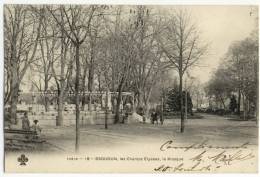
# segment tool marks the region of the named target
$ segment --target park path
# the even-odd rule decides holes
[[[146,144],[165,141],[173,138],[180,144],[184,144],[204,140],[206,139],[217,144],[226,145],[233,143],[241,143],[248,141],[253,145],[258,145],[258,125],[253,121],[234,121],[229,118],[220,116],[206,114],[202,114],[204,118],[200,119],[190,119],[186,121],[185,131],[183,134],[179,133],[180,119],[170,119],[166,120],[164,125],[153,125],[148,123],[144,124],[140,123],[130,124],[125,124],[109,125],[108,129],[106,130],[103,125],[90,125],[82,127],[80,131],[81,145],[82,147],[93,148],[115,147],[122,146],[132,146],[139,145],[145,142]],[[74,125],[69,127],[51,127],[44,131],[48,142],[62,148],[66,151],[74,151],[75,135]]]

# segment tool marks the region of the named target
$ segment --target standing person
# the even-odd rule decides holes
[[[122,122],[124,125],[125,121],[127,121],[128,117],[128,112],[126,110],[124,115],[123,113],[123,118]]]
[[[158,123],[157,113],[154,109],[151,114],[152,122],[153,125],[156,120],[157,125]]]
[[[146,121],[146,119],[144,113],[144,109],[141,107],[140,106],[138,113],[141,117],[142,115],[142,122],[145,123]]]
[[[160,121],[161,125],[163,125],[164,119],[162,113],[162,111],[159,115],[160,117]]]
[[[144,123],[146,123],[146,119],[145,115],[144,108],[141,108],[141,114],[143,122]]]
[[[23,117],[22,120],[22,129],[25,130],[30,130],[30,121],[29,121],[27,112],[25,112]]]

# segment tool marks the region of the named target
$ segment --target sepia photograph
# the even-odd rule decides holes
[[[258,173],[259,91],[259,28],[258,5],[172,5],[82,4],[71,4],[3,4],[3,55],[4,93],[3,104],[4,116],[3,120],[4,130],[4,172],[11,173],[130,173]]]

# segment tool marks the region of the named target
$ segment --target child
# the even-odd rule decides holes
[[[36,132],[37,133],[36,138],[37,136],[37,139],[40,134],[42,129],[41,128],[38,124],[38,120],[34,120],[33,122],[35,123],[31,126],[31,130]]]

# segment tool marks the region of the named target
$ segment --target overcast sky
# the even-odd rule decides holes
[[[201,32],[201,37],[205,42],[210,43],[210,46],[207,55],[199,63],[204,67],[197,67],[193,68],[190,72],[192,76],[198,79],[203,83],[207,82],[210,78],[213,71],[218,67],[220,59],[222,58],[227,51],[229,46],[233,41],[242,40],[250,35],[251,31],[255,28],[256,24],[256,16],[259,14],[256,11],[257,6],[226,5],[224,6],[219,5],[203,6],[195,5],[193,6],[179,6],[176,8],[184,8],[188,10],[191,14],[192,18],[196,23],[200,32]],[[173,5],[171,6],[160,6],[163,9],[168,9],[170,13],[170,11],[177,7]],[[253,14],[249,15],[253,8]],[[153,8],[159,7],[157,6],[153,6]]]
[[[217,67],[222,56],[226,53],[229,46],[232,42],[238,40],[242,40],[250,35],[256,24],[256,17],[258,14],[257,10],[255,6],[236,6],[188,6],[184,7],[190,11],[192,16],[197,23],[198,27],[201,32],[201,36],[204,40],[210,42],[210,47],[207,56],[201,61],[201,65],[205,65],[205,67],[195,68],[191,72],[194,77],[199,78],[201,82],[205,82],[209,80],[211,74]],[[252,8],[253,10],[253,14],[249,15]]]

